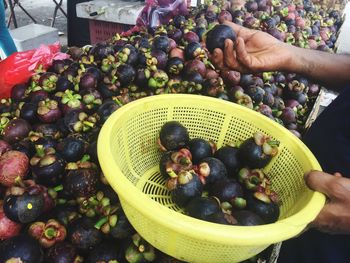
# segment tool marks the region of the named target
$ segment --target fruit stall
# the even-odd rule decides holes
[[[112,1],[94,1],[78,4],[77,17],[89,19],[91,44],[80,48],[71,45],[64,54],[54,46],[25,53],[24,58],[10,57],[0,63],[0,115],[0,263],[11,262],[39,263],[44,262],[117,262],[121,263],[162,262],[277,262],[279,243],[297,235],[317,216],[325,201],[325,196],[307,189],[303,180],[304,172],[320,167],[313,155],[301,142],[303,135],[321,110],[335,97],[318,83],[294,73],[270,72],[251,74],[231,70],[219,71],[211,61],[210,54],[217,47],[222,48],[224,39],[235,39],[234,30],[222,24],[227,20],[248,28],[263,31],[282,41],[299,47],[329,52],[344,50],[343,41],[350,20],[343,16],[344,4],[338,3],[326,8],[326,4],[309,1],[266,0],[232,1],[210,0],[191,4],[177,0],[177,8],[170,8],[167,1],[156,2],[164,9],[157,17],[159,24],[153,27],[139,25],[146,3],[130,2],[110,6]],[[10,72],[3,70],[5,64],[13,67]],[[300,222],[297,228],[291,221]]]

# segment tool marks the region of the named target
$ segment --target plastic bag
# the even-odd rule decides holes
[[[4,60],[0,62],[0,98],[6,98],[10,97],[12,87],[17,84],[23,84],[27,82],[31,76],[35,74],[35,70],[41,65],[43,69],[47,69],[51,65],[53,60],[65,59],[69,57],[69,55],[64,53],[58,52],[60,51],[60,47],[59,43],[57,43],[48,46],[42,45],[37,49],[20,52],[17,52],[8,57]]]
[[[155,28],[163,24],[168,23],[171,18],[177,15],[188,15],[188,4],[190,4],[190,0],[145,0],[146,5],[141,12],[137,19],[136,26],[141,27],[146,27]]]

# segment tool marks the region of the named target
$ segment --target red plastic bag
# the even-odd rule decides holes
[[[171,18],[177,15],[188,15],[188,4],[190,4],[190,0],[145,0],[146,5],[141,12],[136,22],[136,26],[141,27],[146,27],[155,28],[163,24],[168,23]]]
[[[8,57],[4,60],[0,62],[0,98],[6,98],[10,97],[12,87],[17,84],[23,84],[27,82],[31,76],[35,74],[35,70],[41,65],[45,70],[51,65],[53,60],[64,59],[68,58],[70,55],[59,52],[60,48],[59,42],[48,46],[41,45],[38,49],[20,52],[17,52]]]

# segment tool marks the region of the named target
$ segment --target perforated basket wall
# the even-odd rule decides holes
[[[94,44],[108,40],[113,37],[116,33],[121,33],[126,31],[133,27],[132,25],[123,24],[119,23],[115,23],[103,21],[93,20],[89,20],[90,41],[92,45],[93,44]]]
[[[101,166],[109,182],[118,194],[125,212],[130,222],[143,237],[158,249],[178,259],[190,262],[239,262],[257,254],[271,244],[293,237],[302,231],[308,223],[314,219],[324,204],[324,196],[309,190],[304,183],[303,174],[313,169],[320,169],[316,160],[307,148],[290,132],[262,115],[238,105],[209,97],[190,95],[171,95],[153,96],[130,103],[117,110],[107,121],[101,131],[98,142],[98,154]],[[198,137],[214,140],[220,146],[232,141],[242,140],[252,136],[255,131],[261,131],[280,141],[279,153],[265,170],[272,182],[273,189],[278,192],[282,202],[280,219],[277,223],[260,226],[246,227],[219,225],[195,219],[182,214],[180,209],[171,201],[170,194],[164,185],[164,179],[159,175],[158,167],[160,156],[156,142],[161,125],[170,120],[177,120],[189,129],[191,138]]]

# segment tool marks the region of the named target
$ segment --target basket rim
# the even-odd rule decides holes
[[[248,114],[252,114],[257,117],[262,118],[280,132],[286,133],[287,129],[263,115],[238,104],[201,95],[183,94],[162,94],[136,100],[121,107],[110,116],[103,126],[100,132],[97,145],[98,157],[101,167],[107,179],[120,198],[123,207],[123,201],[158,224],[160,224],[179,233],[193,238],[210,240],[223,245],[238,245],[242,246],[261,245],[266,245],[283,241],[292,237],[303,231],[307,224],[314,220],[325,204],[325,197],[322,193],[310,190],[312,193],[310,200],[304,207],[293,215],[285,218],[274,223],[256,226],[241,226],[223,225],[209,222],[190,217],[170,209],[160,204],[143,193],[126,178],[116,164],[110,161],[109,156],[112,156],[111,148],[109,144],[109,139],[114,125],[123,114],[127,114],[129,110],[147,102],[148,103],[156,100],[181,99],[200,99],[209,103],[220,103],[225,104],[233,109],[238,108]],[[311,152],[302,141],[294,136],[287,137],[300,147],[301,147],[306,156],[313,164],[315,170],[321,170],[319,163]],[[118,178],[118,180],[110,180],[112,176]]]

